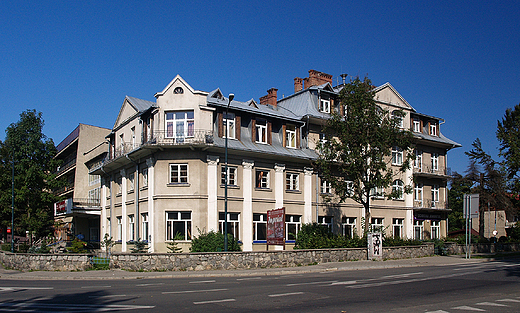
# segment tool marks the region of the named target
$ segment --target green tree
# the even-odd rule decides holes
[[[370,221],[370,203],[373,190],[388,190],[399,173],[403,173],[410,167],[413,156],[413,136],[411,132],[400,128],[401,119],[405,116],[402,110],[391,114],[377,105],[374,99],[374,88],[368,78],[362,80],[356,78],[349,83],[345,85],[340,93],[340,107],[338,111],[334,111],[324,127],[323,131],[327,140],[318,145],[319,157],[316,164],[322,178],[329,182],[340,202],[344,202],[348,197],[364,206],[366,219],[364,230],[369,229]],[[391,153],[393,146],[403,152],[404,157],[400,166],[395,170],[390,164]],[[384,195],[389,198],[401,197],[403,193],[411,193],[412,185],[403,186],[403,189],[397,189]]]
[[[504,157],[508,178],[512,180],[513,184],[513,188],[517,193],[520,192],[520,185],[518,173],[520,169],[520,103],[513,108],[514,109],[508,108],[506,111],[504,116],[501,121],[498,121],[497,131],[496,135],[500,145],[499,149],[501,157]]]
[[[14,158],[14,187],[15,193],[14,202],[15,230],[17,235],[24,235],[27,230],[37,238],[43,237],[52,233],[53,217],[53,203],[59,200],[51,192],[58,183],[55,181],[53,173],[58,163],[53,158],[57,152],[52,139],[47,138],[42,132],[44,123],[41,113],[34,110],[28,110],[20,113],[20,120],[7,127],[5,141],[0,143],[0,186],[1,219],[3,228],[11,224],[11,163]]]
[[[473,186],[473,182],[466,177],[456,172],[452,177],[450,183],[450,188],[448,192],[448,197],[449,209],[452,211],[448,214],[449,226],[448,231],[452,231],[465,229],[465,220],[463,214],[463,195],[471,193],[471,187]]]

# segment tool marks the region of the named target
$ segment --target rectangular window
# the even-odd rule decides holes
[[[185,183],[184,184],[188,183],[188,165],[186,164],[170,164],[170,183],[175,184]]]
[[[231,113],[227,113],[227,116],[224,112],[223,119],[223,124],[225,128],[225,133],[224,131],[223,137],[227,136],[226,135],[226,131],[227,131],[227,135],[229,139],[234,139],[236,138],[235,134],[236,134],[235,126],[236,128],[235,118],[235,114]]]
[[[109,217],[107,217],[107,228],[108,232],[107,232],[109,237],[112,237],[111,221],[111,218]]]
[[[227,215],[227,232],[228,234],[232,234],[235,239],[238,240],[240,239],[239,234],[239,218],[240,214],[238,213],[232,213],[228,212]],[[224,212],[219,212],[219,229],[220,233],[224,233],[225,225]]]
[[[99,175],[88,175],[89,177],[89,186],[95,185],[100,183],[101,179],[101,176]]]
[[[285,139],[286,147],[292,148],[296,148],[296,127],[293,125],[286,125]]]
[[[264,189],[268,189],[269,187],[269,171],[263,170],[256,170],[255,177],[255,184],[256,188]]]
[[[420,172],[422,171],[422,151],[418,150],[415,150],[414,168]]]
[[[147,187],[148,185],[148,168],[146,167],[141,170],[142,178],[142,185],[143,187]]]
[[[134,241],[136,239],[135,236],[135,216],[133,215],[128,215],[129,227],[129,239],[130,241]]]
[[[421,183],[416,183],[414,187],[414,206],[417,207],[422,207],[423,201],[423,184]]]
[[[135,176],[133,172],[128,175],[127,183],[128,187],[128,192],[133,192],[134,190],[134,186]]]
[[[256,241],[264,241],[266,240],[267,218],[267,214],[265,214],[253,213],[253,240]]]
[[[301,216],[299,215],[286,215],[286,240],[290,240],[291,241],[296,239],[297,234],[301,228]]]
[[[413,122],[413,131],[419,133],[421,132],[421,125],[420,127],[421,123],[420,120],[414,119]]]
[[[404,220],[403,218],[393,218],[392,228],[393,230],[393,236],[396,238],[402,238],[404,234],[403,232]]]
[[[227,184],[231,186],[237,186],[237,167],[230,166],[229,165],[227,170],[228,170],[227,174],[228,176],[228,180]],[[225,185],[226,181],[226,173],[225,166],[222,166],[221,169],[221,185]]]
[[[433,185],[431,191],[432,204],[432,208],[438,207],[439,201],[439,185]]]
[[[431,239],[440,239],[440,221],[436,221],[432,220],[431,223]]]
[[[94,204],[99,202],[100,200],[100,187],[88,191],[88,203],[90,204]]]
[[[121,241],[122,239],[122,216],[118,216],[117,218],[116,216],[117,222],[117,241]]]
[[[343,216],[342,219],[342,234],[347,238],[352,238],[354,237],[354,233],[356,221],[356,218],[354,217],[349,217]]]
[[[439,168],[439,154],[437,153],[432,153],[431,155],[432,171],[437,171]]]
[[[429,129],[430,127],[430,135],[433,136],[437,136],[437,125],[435,123],[431,123]]]
[[[136,138],[135,130],[135,126],[131,128],[131,137],[132,149],[136,148],[137,147]]]
[[[392,150],[392,165],[402,165],[403,159],[403,150],[398,147],[393,147]]]
[[[328,99],[321,98],[320,100],[320,104],[319,111],[323,113],[330,113],[330,100]]]
[[[384,193],[384,188],[379,187],[375,187],[371,189],[370,194],[372,198],[377,199],[384,199],[385,194]]]
[[[166,112],[165,120],[166,132],[166,138],[176,138],[176,142],[183,142],[183,139],[187,137],[194,137],[194,111],[178,111],[176,112]]]
[[[191,211],[175,211],[173,212],[166,212],[166,240],[172,241],[173,240],[191,240],[192,228],[191,230],[192,225],[191,216]]]
[[[424,221],[420,220],[415,220],[414,223],[414,239],[418,240],[422,240],[423,238]]]
[[[143,213],[141,214],[142,232],[142,240],[146,241],[150,241],[149,234],[149,228],[148,217],[148,213]]]
[[[323,179],[321,179],[320,189],[320,193],[323,194],[331,194],[331,183],[326,181]]]
[[[396,121],[397,127],[402,128],[400,129],[404,128],[404,122],[403,117],[399,115],[399,111],[397,110],[392,112],[392,118]]]
[[[260,120],[257,120],[256,123],[255,127],[256,127],[255,137],[257,137],[255,139],[257,143],[262,143],[266,144],[268,143],[267,136],[268,136],[267,131],[267,123],[264,119],[264,121]]]
[[[320,133],[319,136],[319,141],[321,144],[325,144],[327,142],[326,135],[324,133]]]
[[[382,218],[373,218],[372,217],[371,222],[372,231],[377,232],[382,232],[384,231],[384,227],[383,223],[384,219]]]
[[[296,191],[299,190],[299,174],[297,173],[286,173],[286,190],[292,190]]]
[[[318,219],[318,224],[323,225],[325,225],[332,234],[333,230],[333,217],[331,216],[319,216]]]

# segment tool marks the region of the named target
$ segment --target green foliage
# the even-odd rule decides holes
[[[59,199],[51,193],[58,183],[54,178],[54,173],[59,162],[53,158],[57,152],[52,140],[47,138],[42,132],[44,123],[41,113],[34,110],[28,110],[20,113],[20,120],[7,127],[5,141],[0,143],[0,218],[3,228],[11,224],[11,195],[12,175],[11,169],[14,159],[14,204],[15,228],[13,232],[24,235],[27,230],[38,239],[46,236],[52,233],[53,217],[53,203]]]
[[[452,211],[448,214],[449,226],[448,232],[449,231],[461,230],[465,228],[465,220],[463,214],[463,195],[471,193],[471,189],[473,182],[467,178],[455,172],[451,180],[451,186],[448,193],[448,199],[449,207]]]
[[[75,238],[72,242],[70,247],[68,247],[66,248],[69,253],[87,253],[88,251],[87,247],[87,243],[78,239],[79,238]]]
[[[116,244],[112,237],[107,233],[105,233],[104,237],[100,244],[102,248],[103,246],[110,255],[111,249],[115,244]]]
[[[384,237],[383,244],[383,246],[404,246],[417,245],[421,245],[423,241],[412,239],[405,239],[398,237]]]
[[[128,242],[134,244],[134,246],[131,250],[131,253],[145,253],[148,251],[147,248],[147,243],[146,241],[142,241],[139,237],[137,240],[138,241]]]
[[[217,252],[224,251],[224,236],[222,233],[213,231],[205,233],[201,232],[199,228],[199,236],[192,239],[192,244],[190,248],[190,252]],[[228,251],[241,251],[240,247],[237,240],[231,235],[233,234],[228,234]]]
[[[508,234],[510,240],[518,242],[520,241],[520,222],[517,222],[509,229]]]
[[[181,240],[185,239],[184,238],[184,237],[181,233],[177,233],[174,237],[174,241],[168,242],[167,245],[168,253],[180,253],[182,252],[182,248],[177,246],[178,242],[176,241]]]
[[[510,179],[514,179],[514,189],[516,192],[520,191],[520,186],[518,176],[518,172],[520,169],[520,103],[513,108],[514,109],[508,108],[506,111],[504,116],[501,121],[498,121],[497,131],[496,136],[500,143],[500,154],[505,160],[508,176]]]
[[[4,251],[11,251],[11,243],[5,243],[1,244],[1,250]]]
[[[303,224],[297,235],[294,249],[314,249],[337,248],[347,248],[366,247],[367,243],[366,238],[361,238],[356,235],[350,239],[346,238],[343,236],[331,233],[325,225],[321,225],[317,223],[310,223],[308,224]]]
[[[367,217],[366,224],[366,230],[370,221],[370,203],[372,189],[388,190],[399,173],[403,173],[410,166],[414,156],[412,152],[413,144],[413,136],[411,131],[399,128],[400,119],[405,114],[401,111],[389,112],[380,108],[374,101],[374,88],[368,78],[362,80],[356,78],[344,86],[340,93],[340,110],[332,112],[331,117],[322,130],[328,140],[318,144],[319,158],[315,164],[324,180],[329,182],[340,202],[344,201],[349,198],[363,205]],[[402,164],[397,171],[388,163],[393,147],[397,147],[402,151],[404,156]],[[402,192],[394,190],[384,196],[388,198],[402,197]],[[412,191],[411,186],[403,186],[404,192],[408,193]]]

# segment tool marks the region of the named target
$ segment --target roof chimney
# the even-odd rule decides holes
[[[279,89],[273,88],[272,88],[268,90],[267,91],[268,94],[262,97],[260,97],[260,104],[265,105],[270,105],[274,107],[278,106],[277,105],[277,90]]]
[[[294,78],[294,92],[296,93],[302,90],[303,88],[303,79],[298,77]]]
[[[332,75],[321,72],[314,70],[309,70],[309,77],[304,79],[304,88],[306,89],[312,86],[318,86],[323,84],[328,83],[332,84]]]

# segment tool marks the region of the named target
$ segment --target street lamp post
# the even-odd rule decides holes
[[[230,92],[228,99],[228,103],[226,108],[226,112],[225,119],[225,172],[225,188],[224,211],[224,251],[228,251],[228,223],[227,218],[228,196],[228,112],[231,101],[234,99],[234,94]]]
[[[14,253],[14,145],[12,148],[12,207],[11,226],[11,252]]]

